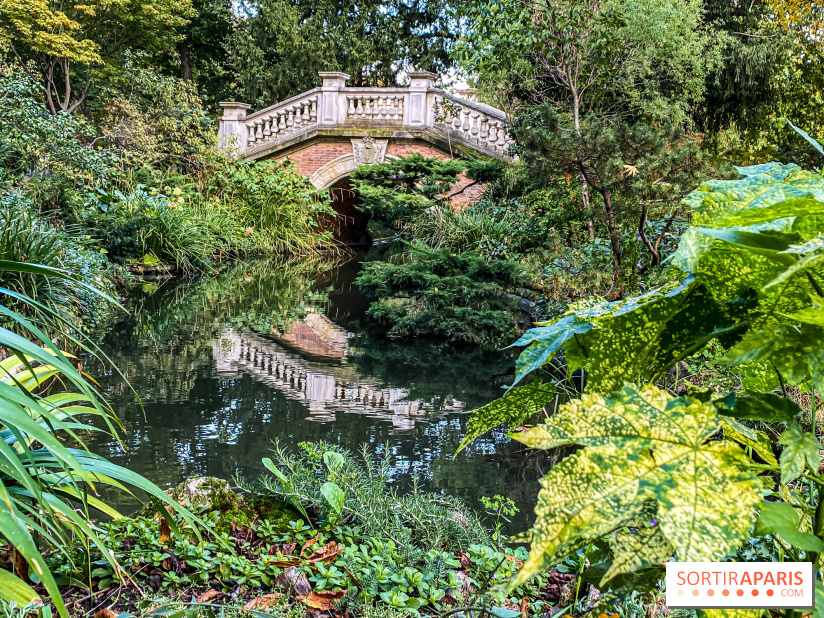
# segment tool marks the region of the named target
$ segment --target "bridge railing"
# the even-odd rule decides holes
[[[503,157],[513,141],[507,130],[506,117],[502,111],[449,94],[434,87],[436,75],[428,72],[410,73],[410,87],[375,88],[347,87],[345,83],[349,76],[342,73],[321,73],[323,85],[247,116],[249,105],[235,102],[221,102],[224,112],[220,122],[219,135],[221,147],[245,158],[279,149],[312,133],[322,132],[326,129],[384,129],[396,131],[431,131],[497,157]]]

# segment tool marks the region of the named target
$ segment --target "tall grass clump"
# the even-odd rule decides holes
[[[207,200],[216,202],[229,211],[233,212],[248,234],[273,253],[304,254],[313,253],[332,242],[331,233],[322,230],[321,221],[325,217],[335,217],[327,192],[316,190],[309,180],[300,175],[293,164],[268,160],[255,163],[231,162],[213,175],[207,188]]]
[[[440,203],[422,212],[410,227],[412,239],[436,249],[445,249],[452,253],[462,253],[466,251],[479,250],[491,257],[501,257],[495,249],[507,245],[514,233],[517,218],[514,213],[508,212],[493,214],[481,205],[473,205],[464,209],[453,208],[449,203]]]
[[[366,536],[392,539],[397,546],[425,552],[434,547],[457,552],[473,544],[489,544],[492,538],[478,516],[456,497],[421,492],[416,486],[412,492],[402,496],[390,486],[391,453],[387,448],[377,463],[365,445],[359,457],[328,443],[321,442],[316,444],[303,443],[297,452],[289,453],[276,444],[273,462],[265,462],[280,473],[275,476],[264,475],[255,481],[238,480],[238,485],[248,491],[262,495],[277,495],[304,506],[307,511],[325,513],[331,506],[324,496],[329,482],[334,482],[343,492],[342,514],[350,516]]]

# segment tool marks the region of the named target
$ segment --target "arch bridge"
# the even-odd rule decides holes
[[[445,159],[464,157],[506,159],[508,150],[513,141],[507,130],[506,115],[500,110],[446,92],[435,87],[436,74],[425,72],[409,73],[409,87],[346,87],[347,74],[336,72],[321,72],[322,86],[248,115],[249,104],[222,101],[223,114],[219,122],[219,140],[222,149],[248,161],[269,159],[293,161],[301,173],[318,189],[332,189],[333,206],[338,213],[336,220],[329,225],[337,240],[352,245],[365,244],[367,216],[357,208],[358,198],[349,188],[349,173],[358,166],[377,163],[415,153]],[[461,193],[455,201],[470,202],[479,198],[481,187],[474,186]],[[462,176],[450,194],[469,184]]]

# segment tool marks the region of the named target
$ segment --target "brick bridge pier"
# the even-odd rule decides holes
[[[374,88],[346,87],[347,74],[335,72],[321,72],[322,85],[247,116],[249,105],[237,102],[224,102],[220,104],[224,111],[218,128],[221,148],[248,161],[271,159],[282,161],[288,158],[319,189],[329,189],[337,215],[330,226],[337,240],[349,245],[362,245],[368,242],[366,227],[369,218],[358,209],[359,198],[349,187],[349,173],[359,165],[368,165],[416,153],[426,157],[505,159],[508,148],[513,142],[506,129],[506,116],[502,111],[449,94],[433,86],[438,75],[427,72],[409,73],[409,87]],[[459,197],[464,202],[476,200],[480,192],[469,189]],[[451,193],[469,181],[461,177]]]

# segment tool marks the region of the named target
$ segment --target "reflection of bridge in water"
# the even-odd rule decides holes
[[[302,403],[309,409],[310,419],[323,422],[335,420],[336,412],[355,413],[390,421],[396,430],[408,430],[413,428],[416,421],[462,410],[464,403],[448,399],[438,404],[408,399],[408,390],[382,386],[375,378],[360,375],[353,367],[340,363],[346,352],[346,340],[352,335],[341,329],[320,314],[309,314],[304,322],[296,322],[288,334],[269,337],[254,333],[239,334],[230,329],[224,330],[214,346],[214,359],[218,377],[236,377],[243,372]]]

